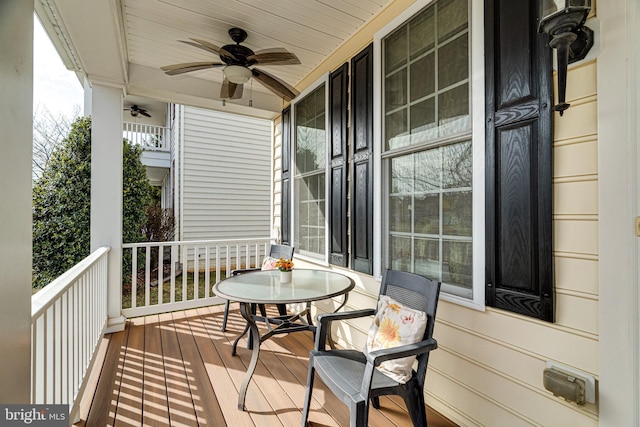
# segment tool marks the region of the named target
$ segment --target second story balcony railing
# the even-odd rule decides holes
[[[123,137],[135,144],[139,145],[146,151],[170,152],[169,139],[169,128],[161,126],[150,125],[137,123],[125,122],[123,124]]]

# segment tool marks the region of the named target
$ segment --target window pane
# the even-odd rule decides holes
[[[467,0],[438,0],[438,39],[441,43],[445,39],[467,28],[468,14],[468,9]]]
[[[463,142],[437,147],[395,157],[391,157],[387,163],[390,168],[388,219],[389,265],[406,265],[408,269],[449,284],[464,285],[471,279],[472,259],[470,251],[472,242],[472,170],[471,166],[472,146],[470,141]],[[410,257],[409,261],[403,259],[401,263],[391,256],[399,257],[401,252],[403,257]],[[408,243],[412,251],[407,250]]]
[[[440,199],[439,194],[428,194],[415,197],[415,232],[422,234],[440,234]]]
[[[472,196],[471,191],[464,191],[460,192],[443,193],[443,235],[466,236],[471,237],[472,233]]]
[[[382,41],[384,55],[383,66],[383,160],[389,179],[386,196],[386,232],[384,243],[388,256],[385,266],[418,273],[455,287],[457,296],[472,297],[472,203],[473,152],[471,139],[469,33],[468,0],[439,0],[433,2]]]
[[[468,41],[466,33],[443,46],[438,51],[438,86],[442,89],[459,82],[466,80],[469,76],[468,65]]]
[[[409,141],[407,133],[407,109],[402,109],[386,116],[385,121],[385,138],[387,142],[387,149],[396,148],[403,146],[408,145]]]
[[[442,155],[443,153],[441,149],[433,149],[416,153],[415,155],[410,157],[415,158],[415,166],[416,172],[414,178],[415,191],[419,193],[436,190],[442,187],[441,181],[442,169]]]
[[[391,196],[389,201],[390,205],[389,220],[389,227],[391,232],[411,232],[411,196]]]
[[[433,97],[416,104],[411,107],[411,133],[412,143],[427,141],[434,138],[437,134],[435,115],[435,97]]]
[[[468,83],[447,91],[439,96],[438,116],[439,120],[440,136],[444,136],[462,132],[470,129],[468,89]]]
[[[413,190],[413,185],[414,175],[413,171],[414,167],[414,160],[413,156],[402,156],[404,157],[393,158],[391,166],[391,193],[399,193],[410,194]]]
[[[325,124],[325,91],[323,85],[295,105],[295,164],[294,197],[295,209],[296,214],[294,220],[294,244],[297,252],[303,252],[310,255],[324,256],[325,206],[326,133]]]
[[[443,188],[454,188],[471,187],[472,183],[472,174],[473,170],[472,161],[473,157],[471,140],[460,143],[446,146],[442,148],[443,158]]]
[[[435,89],[435,58],[433,54],[429,54],[410,65],[411,85],[411,100],[414,101],[434,93]]]
[[[383,85],[384,139],[383,149],[386,151],[427,142],[456,134],[470,131],[469,102],[469,50],[468,9],[467,0],[440,0],[432,3],[396,31],[382,40],[384,55]]]
[[[410,38],[410,54],[412,59],[433,48],[435,37],[435,25],[433,8],[428,8],[411,20],[409,24]]]
[[[443,272],[442,281],[448,284],[456,285],[470,289],[472,286],[472,246],[471,242],[447,240],[443,242]]]
[[[439,240],[435,239],[415,239],[415,267],[414,272],[439,281],[441,280],[441,274],[439,250]]]
[[[384,44],[385,68],[387,73],[391,72],[401,66],[406,62],[407,54],[407,39],[406,28],[401,28],[401,29],[387,37]]]
[[[390,245],[390,264],[392,269],[404,271],[411,271],[411,239],[403,237],[393,236],[392,235]]]
[[[405,68],[389,76],[385,81],[385,111],[390,111],[402,107],[406,104],[407,96],[406,97],[407,89],[407,83],[406,68]]]

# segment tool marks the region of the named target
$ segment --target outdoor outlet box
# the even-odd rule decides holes
[[[552,362],[547,362],[547,367],[543,373],[543,383],[544,387],[555,395],[563,398],[568,401],[573,402],[579,405],[583,405],[587,402],[591,403],[595,403],[595,378],[590,375],[562,365]]]

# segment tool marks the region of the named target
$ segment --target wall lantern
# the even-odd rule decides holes
[[[593,44],[593,32],[588,27],[584,27],[585,20],[591,9],[591,0],[542,0],[540,14],[539,33],[548,33],[551,38],[549,46],[556,49],[558,73],[558,104],[553,107],[554,111],[558,111],[561,116],[570,105],[565,102],[566,92],[567,68],[568,64],[584,58]]]

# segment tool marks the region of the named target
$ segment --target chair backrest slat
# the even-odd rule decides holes
[[[435,321],[436,312],[440,289],[440,283],[417,274],[393,270],[386,270],[383,275],[380,291],[380,295],[387,295],[397,301],[411,308],[425,312],[428,318],[424,338],[425,339],[432,337]]]
[[[294,246],[272,244],[270,247],[269,256],[273,258],[277,258],[292,259],[294,252]]]

